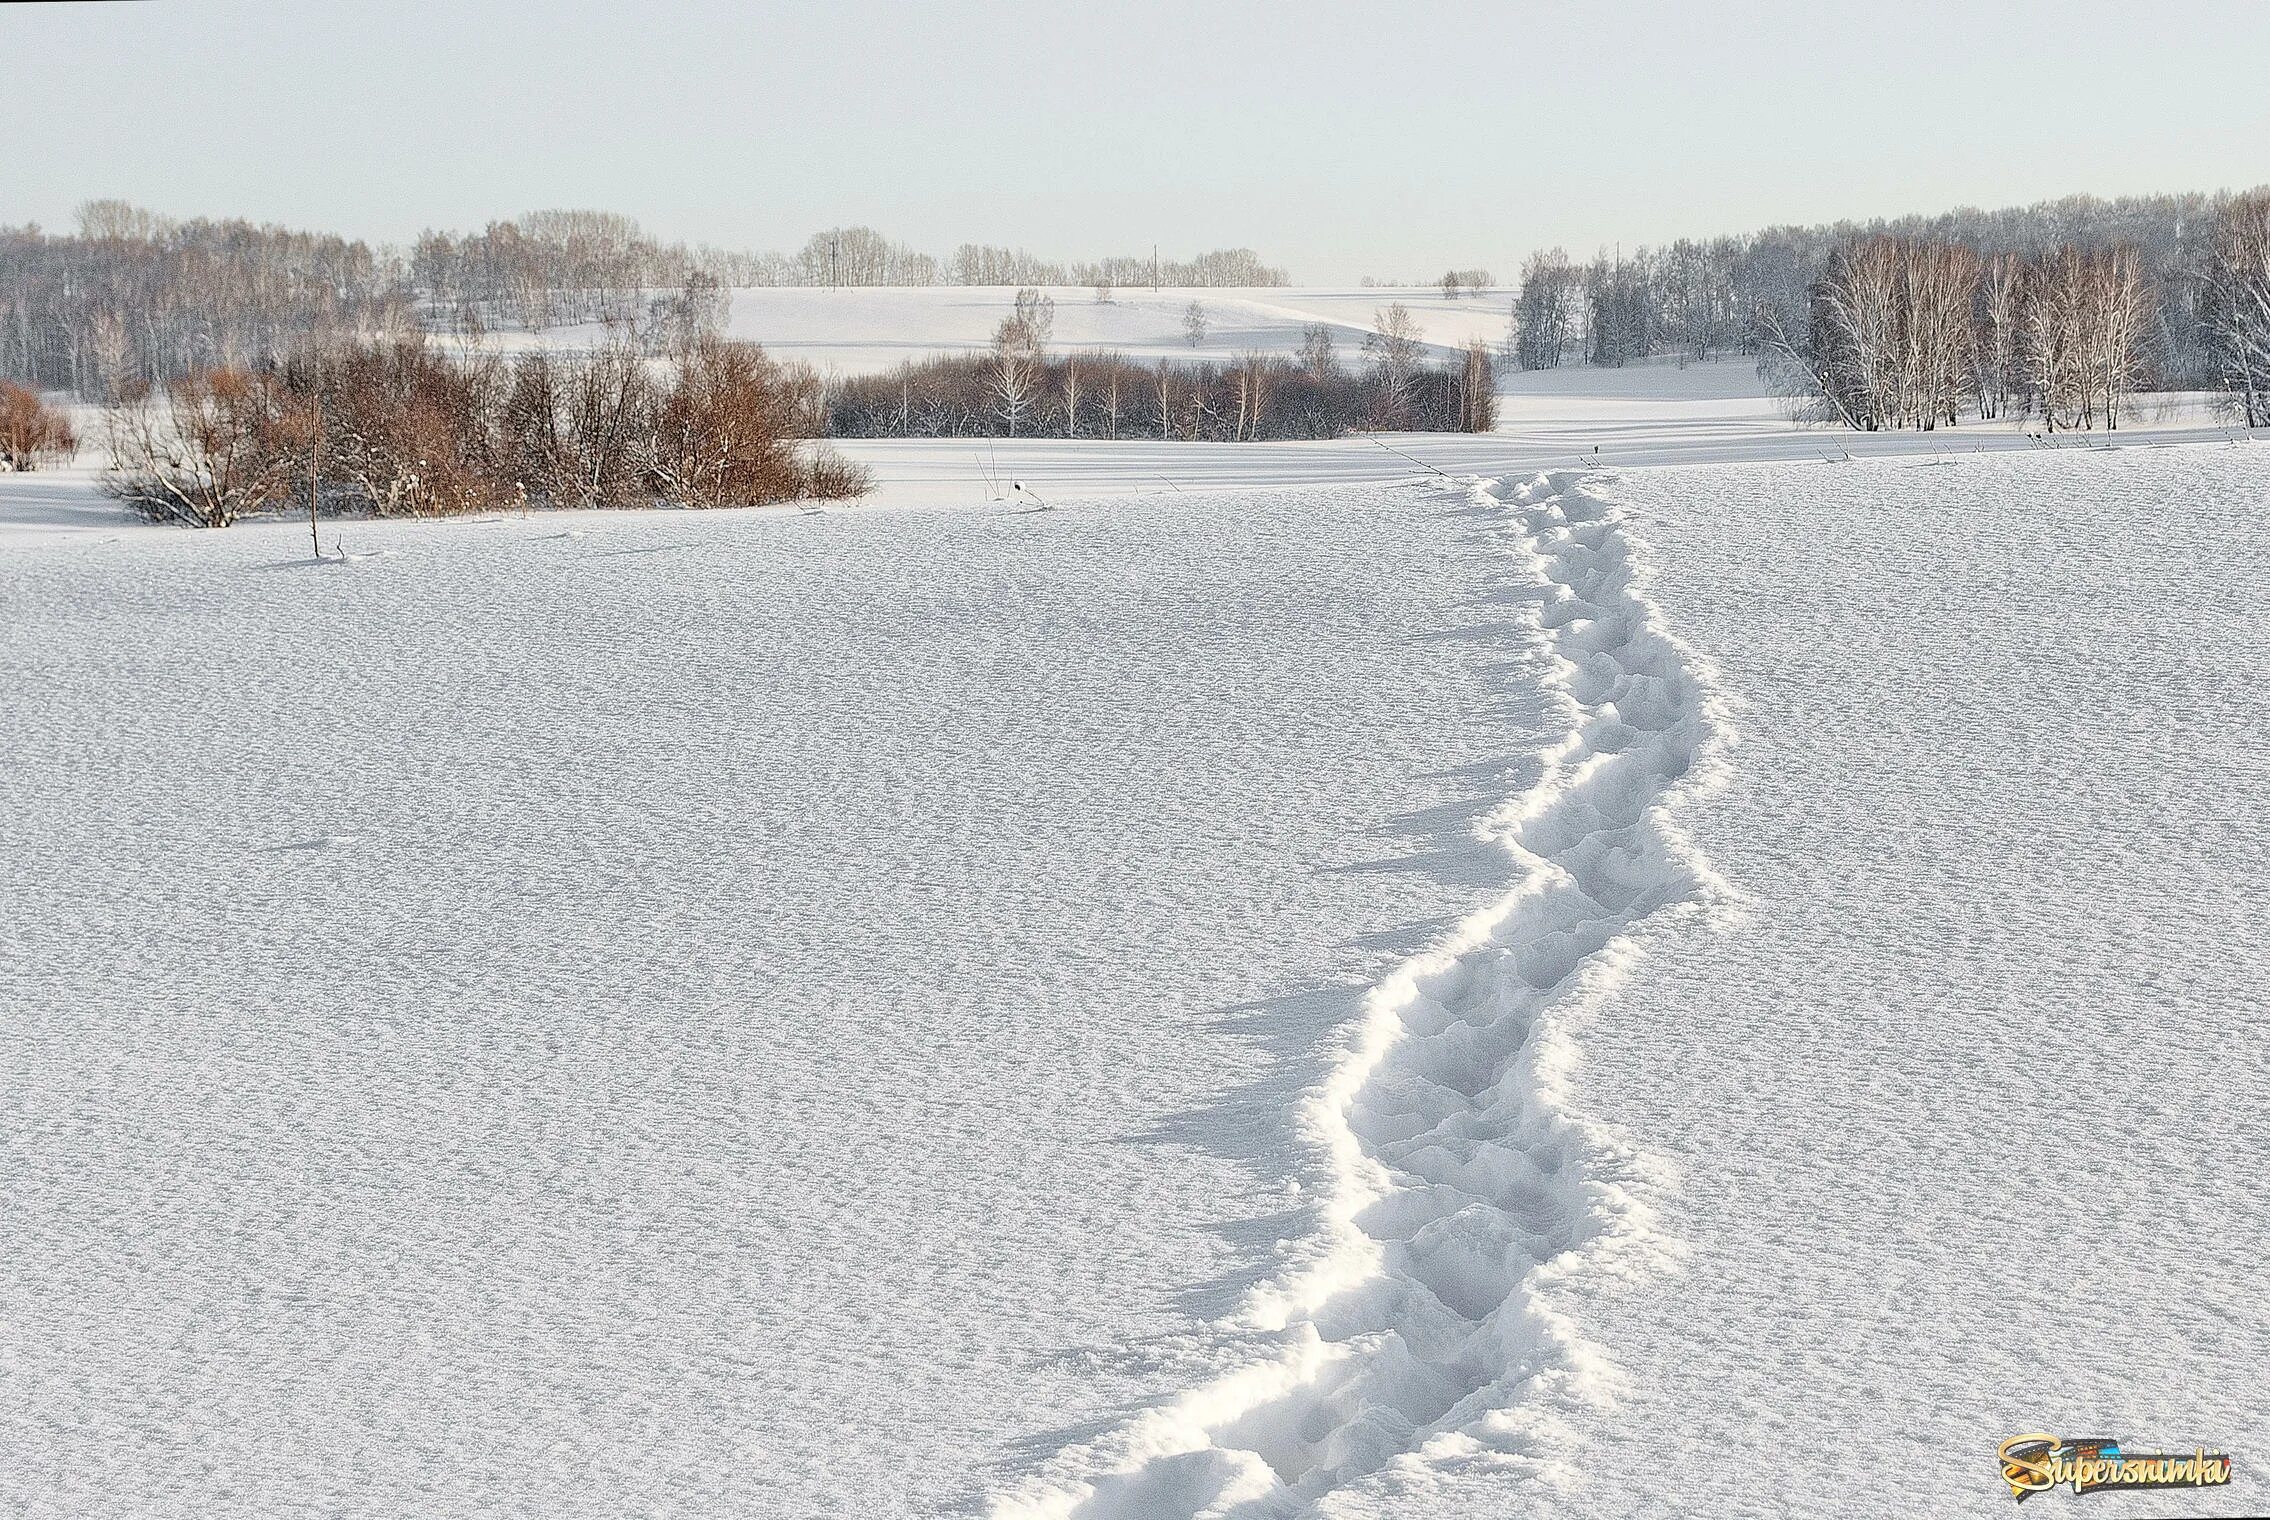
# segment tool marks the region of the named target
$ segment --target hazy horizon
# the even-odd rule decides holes
[[[2270,179],[2270,98],[2250,77],[2270,50],[2270,9],[2229,3],[2193,8],[2184,27],[2135,28],[2133,8],[2082,3],[2042,22],[1945,4],[1906,7],[1896,28],[1780,2],[1721,18],[1658,2],[1603,12],[1450,3],[1400,17],[1343,5],[1246,7],[1231,15],[1175,0],[1104,21],[1017,3],[980,9],[849,3],[819,14],[681,0],[628,21],[584,0],[529,19],[435,5],[298,11],[200,0],[0,7],[0,47],[35,63],[0,100],[0,130],[17,148],[0,222],[67,228],[80,201],[116,196],[173,216],[240,216],[392,243],[556,205],[620,210],[663,239],[786,252],[826,225],[865,223],[934,254],[966,241],[1024,246],[1050,259],[1247,245],[1306,284],[1428,278],[1447,266],[1487,266],[1503,282],[1531,248],[1597,246],[2059,198],[2240,188]]]

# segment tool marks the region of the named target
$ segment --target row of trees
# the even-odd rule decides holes
[[[661,366],[624,344],[583,354],[445,355],[412,337],[393,341],[307,344],[272,366],[197,370],[123,401],[109,416],[110,491],[155,520],[221,527],[253,513],[290,509],[396,517],[452,515],[509,505],[563,507],[722,506],[859,495],[867,485],[863,471],[806,442],[823,423],[820,388],[808,369],[775,363],[754,346],[702,337]]]
[[[122,202],[97,200],[81,208],[79,235],[51,237],[34,228],[0,229],[0,377],[100,398],[137,379],[161,378],[198,369],[250,365],[311,337],[410,331],[417,325],[411,296],[387,261],[360,242],[237,221],[168,222]]]
[[[1836,250],[1813,290],[1807,327],[1801,335],[1782,333],[1767,313],[1769,368],[1797,381],[1824,417],[1864,430],[1953,424],[1966,409],[1988,419],[2016,409],[2042,417],[2049,428],[2118,427],[2120,400],[2146,379],[2152,318],[2151,293],[2137,254],[2124,247],[2085,251],[2070,245],[2033,258],[2007,254],[1985,258],[1961,245],[1906,238],[1874,238]]]
[[[2231,308],[2217,297],[2218,248],[2227,219],[2249,196],[2182,194],[2101,200],[2083,196],[1994,211],[1967,208],[1938,216],[1772,229],[1748,235],[1678,241],[1660,249],[1606,250],[1581,265],[1557,248],[1531,257],[1523,267],[1504,349],[1510,363],[1539,369],[1574,361],[1617,366],[1652,354],[1685,353],[1701,359],[1722,351],[1759,353],[1773,332],[1800,332],[1809,321],[1815,287],[1840,249],[1881,239],[1962,247],[1987,262],[2006,256],[2034,265],[2070,246],[2085,257],[2118,247],[2133,251],[2148,307],[2149,348],[2161,377],[2181,389],[2219,386],[2227,380],[2229,339],[2217,336],[2219,314]]]
[[[1180,439],[1228,442],[1335,437],[1360,429],[1489,432],[1497,420],[1492,358],[1486,344],[1472,344],[1448,367],[1429,364],[1419,327],[1401,305],[1382,310],[1356,367],[1342,365],[1329,326],[1306,328],[1298,358],[1246,353],[1227,363],[1145,364],[1108,351],[1049,354],[1054,304],[1037,289],[1026,289],[1000,325],[988,355],[941,357],[910,363],[889,374],[845,380],[835,387],[828,400],[828,429],[833,435],[858,437],[1019,436]]]
[[[1768,309],[1758,317],[1771,369],[1796,380],[1824,416],[1861,429],[1951,424],[1968,408],[1984,419],[2014,414],[2039,417],[2050,430],[2120,426],[2123,397],[2150,386],[2164,362],[2164,314],[2146,260],[2126,243],[2093,248],[2066,244],[2034,254],[1981,255],[1965,244],[1886,236],[1858,241],[1836,250],[1812,288],[1804,330],[1791,334]],[[2192,381],[2228,393],[2233,409],[2249,427],[2270,424],[2270,190],[2227,200],[2211,227],[2191,293],[2204,373]]]
[[[403,274],[429,319],[473,328],[505,324],[535,331],[565,323],[597,321],[616,327],[635,323],[644,313],[649,289],[683,285],[700,267],[683,247],[665,247],[647,238],[633,219],[617,214],[584,210],[553,210],[492,223],[480,232],[460,235],[428,230],[413,245]]]
[[[1157,253],[1068,262],[1044,260],[1022,249],[963,243],[946,263],[941,282],[955,285],[1084,286],[1107,292],[1113,289],[1170,288],[1280,287],[1290,283],[1286,270],[1265,265],[1253,250],[1237,248],[1208,251],[1187,259],[1162,259]]]
[[[1007,285],[1200,287],[1284,285],[1286,272],[1265,265],[1251,249],[1217,250],[1186,259],[1129,256],[1068,263],[1044,260],[1022,249],[965,243],[941,260],[866,226],[837,227],[815,233],[793,254],[743,253],[654,242],[627,217],[584,210],[534,213],[463,237],[433,230],[422,235],[409,259],[408,278],[433,310],[446,315],[469,303],[498,320],[533,329],[574,321],[633,322],[642,314],[641,292],[706,278],[728,288],[791,286],[845,288],[886,286]]]
[[[254,367],[307,340],[389,339],[420,328],[475,338],[499,326],[532,330],[589,321],[658,352],[679,342],[688,325],[718,326],[733,287],[921,285],[964,283],[1202,286],[1283,284],[1287,276],[1241,248],[1180,260],[1133,256],[1066,265],[1046,263],[1020,251],[965,245],[943,261],[863,227],[829,228],[792,254],[746,253],[657,241],[626,216],[590,210],[543,210],[462,234],[428,230],[407,251],[245,221],[174,221],[119,201],[91,201],[80,208],[76,235],[49,235],[36,227],[0,228],[0,378],[97,397],[201,370]]]

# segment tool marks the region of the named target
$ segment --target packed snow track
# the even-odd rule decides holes
[[[1563,737],[1536,757],[1534,782],[1482,825],[1515,874],[1512,888],[1377,983],[1327,1080],[1304,1097],[1300,1125],[1325,1178],[1311,1231],[1291,1243],[1285,1272],[1253,1294],[1222,1333],[1273,1338],[1277,1353],[1175,1399],[1060,1463],[1055,1480],[1001,1497],[998,1516],[1109,1520],[1359,1513],[1371,1497],[1408,1499],[1469,1477],[1516,1470],[1553,1484],[1578,1440],[1573,1421],[1606,1390],[1601,1360],[1555,1303],[1555,1284],[1573,1274],[1637,1270],[1669,1249],[1651,1226],[1647,1159],[1568,1105],[1573,1027],[1613,992],[1653,918],[1730,901],[1673,821],[1682,801],[1722,779],[1726,724],[1700,661],[1658,625],[1629,534],[1601,481],[1563,472],[1475,490],[1504,521],[1502,540],[1566,723]]]

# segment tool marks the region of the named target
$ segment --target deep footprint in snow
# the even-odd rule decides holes
[[[1612,990],[1644,921],[1675,904],[1709,904],[1723,890],[1669,818],[1680,801],[1718,782],[1726,728],[1699,661],[1657,626],[1618,513],[1591,481],[1566,473],[1476,489],[1475,498],[1502,512],[1540,587],[1530,637],[1549,654],[1568,722],[1560,741],[1540,755],[1541,779],[1489,818],[1484,831],[1520,871],[1511,890],[1385,978],[1371,993],[1337,1068],[1303,1103],[1299,1124],[1324,1164],[1314,1233],[1288,1250],[1297,1264],[1218,1328],[1224,1337],[1272,1336],[1281,1353],[1139,1415],[1104,1440],[1064,1452],[1044,1478],[994,1500],[993,1515],[1061,1520],[1219,1520],[1299,1513],[1326,1497],[1427,1482],[1434,1465],[1548,1475],[1578,1439],[1565,1416],[1595,1396],[1596,1360],[1550,1302],[1552,1280],[1652,1246],[1652,1214],[1628,1183],[1640,1168],[1629,1148],[1562,1104],[1560,1076],[1573,1058],[1565,1021]]]

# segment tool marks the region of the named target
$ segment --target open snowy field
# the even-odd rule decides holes
[[[1439,288],[1330,288],[1290,287],[1123,289],[1099,303],[1091,287],[1045,287],[1042,291],[1054,304],[1052,348],[1109,350],[1141,362],[1229,361],[1246,352],[1293,357],[1309,325],[1327,327],[1343,362],[1357,359],[1380,310],[1401,303],[1419,323],[1424,341],[1437,362],[1474,338],[1495,346],[1505,338],[1512,295],[1503,289],[1445,299]],[[726,333],[736,339],[759,342],[777,356],[809,363],[827,376],[886,372],[908,361],[944,354],[976,355],[989,350],[1000,322],[1013,314],[1018,286],[920,286],[916,287],[766,287],[734,289]],[[557,327],[535,336],[505,329],[487,340],[502,347],[591,344],[605,338],[599,324]],[[1193,300],[1204,309],[1207,327],[1200,344],[1190,343],[1184,319]]]
[[[289,526],[50,543],[0,554],[6,708],[0,954],[10,1021],[0,1225],[13,1259],[0,1293],[0,1495],[15,1512],[900,1515],[942,1510],[1155,1389],[1167,1350],[1228,1305],[1299,1208],[1284,1111],[1365,985],[1476,896],[1465,828],[1544,717],[1486,610],[1503,577],[1462,499],[1391,493],[1181,501],[1040,514],[738,513],[349,529],[371,560],[316,568]]]
[[[2270,1220],[2252,1185],[2267,1142],[2264,771],[2270,455],[2249,443],[1446,479],[1420,471],[1009,508],[569,516],[346,528],[354,563],[316,566],[288,523],[197,534],[124,525],[74,477],[1,480],[1,973],[12,1022],[0,1204],[0,1495],[22,1512],[1183,1517],[2000,1512],[1993,1446],[2025,1429],[2235,1453],[2239,1482],[2202,1500],[2092,1499],[2108,1515],[2259,1511]]]
[[[1691,814],[1694,843],[1746,900],[1739,925],[1717,934],[1675,928],[1613,1011],[1585,1033],[1578,1107],[1643,1140],[1678,1176],[1660,1223],[1687,1251],[1678,1273],[1570,1301],[1628,1381],[1570,1506],[1574,1513],[1988,1514],[2010,1506],[1990,1480],[1996,1443],[2025,1431],[2117,1437],[2130,1449],[2228,1450],[2240,1474],[2226,1492],[2092,1495],[2084,1507],[2112,1515],[2258,1514],[2270,1509],[2270,1293],[2270,1213],[2258,1177],[2270,1147],[2270,820],[2270,589],[2270,458],[2253,446],[2107,454],[1634,473],[1615,488],[1663,567],[1654,589],[1668,623],[1714,659],[1740,735],[1729,787]]]

